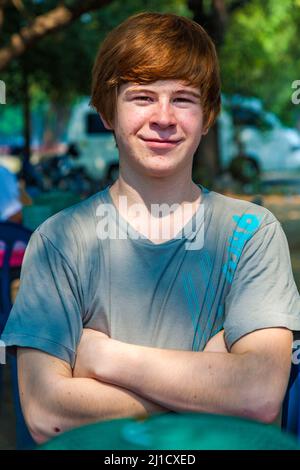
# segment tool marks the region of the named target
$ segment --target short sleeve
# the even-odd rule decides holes
[[[288,244],[285,235],[279,222],[275,220],[261,228],[246,242],[236,268],[231,287],[225,302],[225,319],[224,326],[226,343],[229,349],[241,337],[256,330],[271,327],[284,327],[292,330],[300,330],[300,297],[293,277]]]
[[[37,230],[32,236],[26,250],[22,268],[20,289],[1,338],[7,346],[14,346],[35,348],[66,361],[73,366],[75,361],[75,353],[82,331],[82,296],[80,292],[79,280],[74,267],[52,243],[48,238]]]

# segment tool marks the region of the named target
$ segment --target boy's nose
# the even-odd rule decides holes
[[[176,124],[176,120],[175,116],[174,111],[171,104],[169,103],[157,103],[157,105],[153,111],[153,113],[150,120],[152,124],[156,124],[160,126],[161,127],[168,127]]]

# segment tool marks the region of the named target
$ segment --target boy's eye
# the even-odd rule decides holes
[[[188,102],[192,102],[192,101],[186,98],[176,98],[177,101]]]
[[[145,101],[151,100],[151,98],[146,96],[138,96],[136,97],[135,98],[135,99]]]
[[[151,100],[151,97],[145,96],[138,96],[133,99],[144,101],[148,101]],[[185,98],[175,98],[175,101],[184,102],[193,102],[189,99]]]

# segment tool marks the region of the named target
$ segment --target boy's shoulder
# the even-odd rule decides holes
[[[245,229],[248,231],[254,232],[270,224],[275,222],[279,223],[275,216],[266,208],[256,203],[249,201],[225,195],[212,191],[207,194],[207,200],[211,204],[212,210],[212,214],[211,221],[214,228],[223,229],[225,233],[232,230],[230,229]]]
[[[57,248],[64,246],[67,244],[73,244],[74,247],[80,244],[85,245],[94,240],[96,241],[97,209],[100,204],[105,202],[103,198],[104,190],[102,190],[86,199],[59,212],[49,218],[40,225],[36,230],[41,236],[49,241]]]

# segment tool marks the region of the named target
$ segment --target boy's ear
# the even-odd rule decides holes
[[[113,130],[113,127],[111,127],[104,117],[103,117],[101,113],[99,113],[101,119],[103,123],[105,128],[108,130]]]
[[[212,126],[213,123],[215,119],[214,120],[214,115],[212,109],[209,113],[209,114],[205,120],[205,125],[203,125],[202,135],[207,135],[207,134]]]

